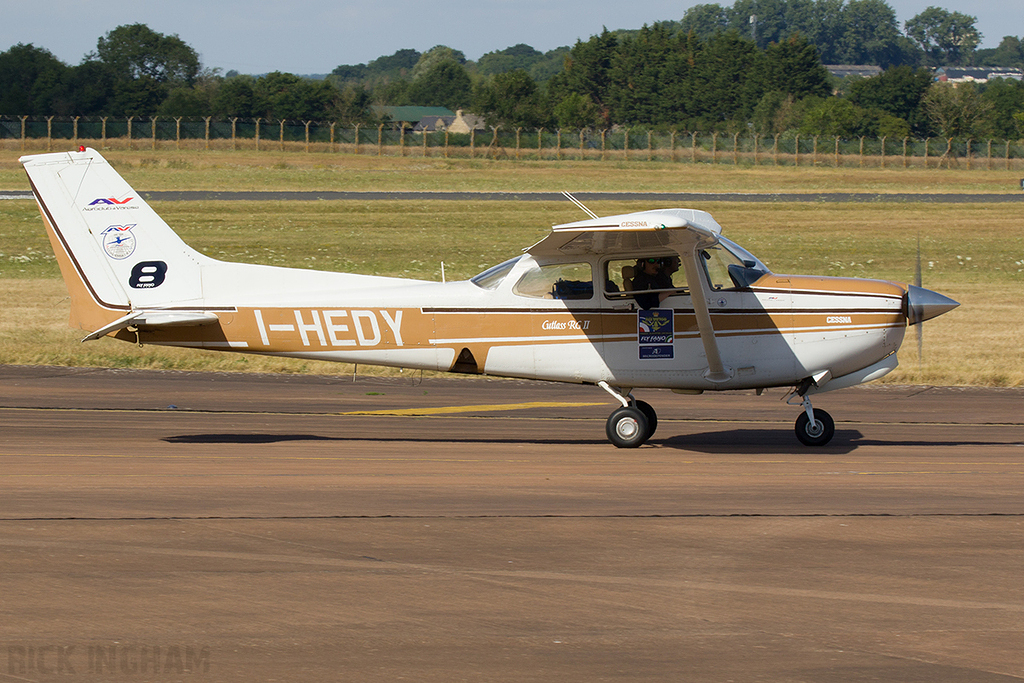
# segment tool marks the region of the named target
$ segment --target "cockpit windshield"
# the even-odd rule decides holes
[[[493,290],[497,288],[509,272],[523,256],[518,256],[490,268],[473,277],[470,281],[479,287],[486,290]]]

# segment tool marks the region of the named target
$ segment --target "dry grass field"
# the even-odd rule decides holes
[[[918,238],[921,244],[924,285],[963,302],[959,309],[924,325],[924,359],[918,359],[912,335],[900,353],[902,366],[884,381],[953,385],[1024,386],[1024,347],[1019,338],[1024,314],[1024,227],[1020,204],[784,204],[712,203],[705,206],[724,227],[725,233],[762,258],[776,272],[913,280]],[[1019,180],[1004,172],[912,169],[754,168],[631,163],[449,161],[436,159],[357,157],[326,154],[115,152],[110,159],[137,189],[513,190],[710,191],[1019,192]],[[212,257],[229,260],[439,280],[442,260],[449,279],[464,278],[501,261],[545,235],[550,225],[583,217],[569,202],[188,202],[155,204],[155,208],[189,243]],[[349,374],[352,366],[150,347],[142,349],[110,339],[80,345],[81,331],[68,329],[66,295],[33,201],[1,201],[0,212],[0,363]],[[0,189],[26,189],[28,184],[13,152],[0,150]],[[590,207],[601,214],[657,208],[645,202],[600,202]]]

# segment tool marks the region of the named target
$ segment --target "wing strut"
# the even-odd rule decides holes
[[[684,269],[700,335],[708,363],[708,370],[704,375],[705,379],[714,382],[724,382],[732,377],[732,369],[723,363],[707,303],[706,291],[701,274],[704,270],[700,248],[695,245],[683,261]]]

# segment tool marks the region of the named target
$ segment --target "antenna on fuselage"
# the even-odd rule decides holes
[[[576,198],[568,191],[562,191],[562,194],[570,201],[587,214],[592,218],[596,219],[600,217],[592,211]]]

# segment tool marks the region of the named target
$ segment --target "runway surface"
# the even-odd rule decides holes
[[[1024,669],[1024,391],[871,386],[820,395],[815,404],[835,416],[838,434],[828,447],[808,450],[791,432],[798,410],[781,402],[783,392],[682,396],[660,391],[637,392],[659,411],[658,434],[641,450],[618,450],[603,435],[612,400],[598,388],[472,378],[268,376],[0,366],[0,658],[5,680],[432,681],[1020,681]]]

